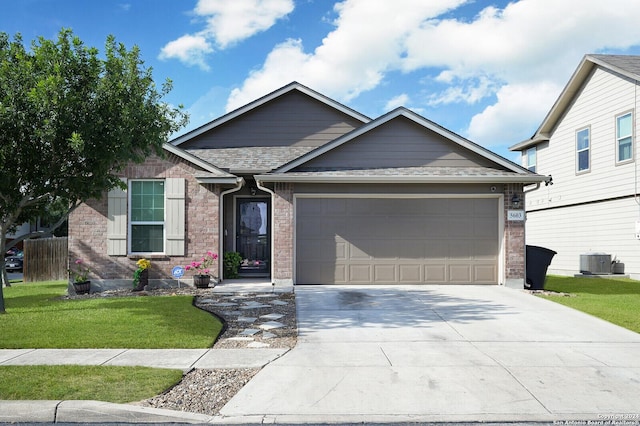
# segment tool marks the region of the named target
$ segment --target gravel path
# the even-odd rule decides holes
[[[223,319],[226,325],[225,330],[214,344],[212,349],[269,348],[293,348],[297,341],[297,329],[295,293],[216,293],[209,289],[182,288],[177,289],[134,292],[127,290],[116,290],[88,295],[73,296],[79,298],[102,297],[149,296],[159,295],[190,294],[195,295],[194,305]],[[261,369],[193,369],[184,375],[182,381],[161,395],[136,403],[143,406],[213,415],[218,414],[221,408]],[[274,319],[283,325],[259,332],[251,336],[240,335],[246,328],[260,327],[263,323]]]

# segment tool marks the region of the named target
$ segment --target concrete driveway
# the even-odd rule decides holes
[[[232,417],[262,416],[265,421],[292,422],[340,421],[345,422],[442,421],[467,421],[640,420],[640,335],[590,316],[518,290],[494,286],[404,286],[400,287],[296,286],[299,329],[298,345],[292,351],[264,368],[222,410],[221,415]]]

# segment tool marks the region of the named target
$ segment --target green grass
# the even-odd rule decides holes
[[[68,300],[60,297],[66,293],[67,282],[45,282],[41,283],[18,284],[3,289],[7,314],[0,315],[0,348],[202,348],[211,347],[222,328],[222,324],[216,317],[192,306],[192,296],[143,296]]]
[[[640,282],[628,279],[615,279],[548,276],[544,285],[545,290],[567,293],[572,297],[550,296],[541,296],[558,303],[571,307],[634,331],[640,333]]]
[[[159,394],[178,383],[182,377],[181,370],[158,369],[142,367],[66,366],[0,366],[0,400],[96,400],[117,403],[123,403],[143,400]]]

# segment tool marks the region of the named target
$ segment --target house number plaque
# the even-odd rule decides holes
[[[525,219],[525,211],[523,210],[508,210],[508,212],[507,217],[508,221],[524,221]]]

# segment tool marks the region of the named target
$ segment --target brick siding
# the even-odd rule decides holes
[[[274,207],[274,246],[273,250],[274,272],[274,280],[293,280],[293,232],[294,221],[293,212],[293,184],[289,183],[276,183],[274,189],[275,194],[273,199]]]
[[[525,202],[522,184],[510,184],[505,185],[504,220],[505,244],[505,279],[524,279],[525,275],[525,221],[509,221],[507,215],[507,210],[524,210]],[[516,208],[512,203],[512,199],[514,194],[520,198],[520,205]]]
[[[219,246],[218,240],[219,226],[219,202],[220,186],[212,184],[201,184],[195,179],[195,175],[203,172],[176,156],[168,154],[165,160],[155,156],[150,157],[143,163],[130,165],[123,170],[121,176],[130,179],[161,178],[186,178],[185,197],[185,256],[151,256],[150,279],[171,279],[171,269],[177,265],[184,265],[202,257],[209,250],[217,253]],[[79,206],[69,217],[69,260],[71,264],[80,257],[91,270],[90,280],[131,279],[136,268],[136,262],[141,256],[107,256],[107,197],[106,192],[100,200],[91,200]],[[213,264],[214,276],[218,275],[218,262]]]

